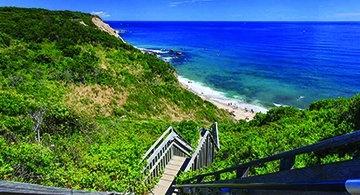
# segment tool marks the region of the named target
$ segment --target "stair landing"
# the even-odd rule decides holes
[[[179,172],[182,166],[186,159],[186,157],[174,156],[173,157],[165,168],[164,172],[159,182],[149,194],[158,195],[165,195],[168,190],[171,186],[175,178]]]

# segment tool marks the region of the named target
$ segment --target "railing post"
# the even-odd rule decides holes
[[[210,142],[208,143],[207,152],[207,159],[206,166],[209,166],[211,164],[212,156],[212,142]]]
[[[206,142],[205,140],[205,144],[204,144],[201,152],[202,154],[202,164],[201,168],[203,168],[205,163],[206,157]]]
[[[240,178],[247,177],[250,169],[250,167],[246,167],[244,168],[240,168],[236,169],[236,178]]]
[[[194,163],[193,170],[197,170],[198,168],[198,156],[196,156],[194,160]]]
[[[200,170],[203,166],[203,147],[202,145],[200,152],[200,156],[199,160],[200,162],[199,164],[199,168]]]
[[[211,131],[213,132],[211,132],[213,136],[214,140],[216,143],[217,148],[220,149],[220,145],[218,131],[218,124],[216,121],[212,126]]]
[[[208,164],[208,150],[209,140],[209,136],[208,138],[207,136],[205,145],[204,150],[204,166],[207,166]]]
[[[211,148],[210,149],[211,155],[210,164],[213,163],[215,156],[215,148],[214,143],[211,143]]]
[[[292,169],[294,165],[295,161],[295,156],[291,156],[291,157],[281,159],[280,162],[280,171],[283,171]]]

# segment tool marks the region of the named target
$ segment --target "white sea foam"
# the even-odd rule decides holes
[[[243,100],[238,98],[233,98],[227,97],[225,93],[215,90],[211,88],[200,82],[195,81],[185,78],[181,76],[177,76],[180,83],[188,88],[189,90],[198,95],[209,101],[218,103],[224,105],[226,105],[235,109],[252,110],[255,112],[259,112],[266,113],[268,110],[264,107],[260,105],[256,104],[247,103]]]
[[[168,52],[169,51],[167,51],[160,49],[151,49],[138,47],[134,46],[135,48],[141,51],[150,53],[159,54],[164,54]]]
[[[241,115],[234,118],[241,119],[251,118],[255,115],[250,114],[253,112],[256,113],[262,112],[260,113],[266,113],[268,110],[257,102],[249,103],[245,102],[240,96],[234,96],[233,98],[227,97],[225,93],[215,90],[211,88],[200,82],[195,81],[185,78],[181,76],[176,76],[181,84],[187,87],[187,89],[191,91],[204,99],[211,102],[220,107],[228,110],[234,113],[234,115]],[[135,47],[145,53],[154,53],[158,57],[166,62],[171,62],[174,57],[168,56],[161,56],[161,54],[165,54],[169,51],[163,50],[154,49],[150,49]]]
[[[155,53],[162,54],[168,53],[169,52],[159,49],[146,49],[146,51]]]
[[[162,49],[151,49],[138,47],[134,46],[137,49],[143,52],[144,53],[150,53],[155,55],[160,59],[161,59],[166,62],[170,63],[174,58],[175,58],[177,57],[171,56],[167,56],[163,54],[168,54],[169,52],[169,51]]]
[[[273,103],[274,106],[279,107],[285,106],[284,105],[276,103]]]

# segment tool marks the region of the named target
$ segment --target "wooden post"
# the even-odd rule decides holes
[[[209,141],[208,136],[207,136],[204,149],[204,166],[207,166],[208,164],[208,146],[209,142],[208,144]]]
[[[208,160],[207,165],[208,167],[211,163],[212,155],[212,148],[211,150],[212,146],[212,142],[209,143],[208,154]]]
[[[218,126],[217,122],[215,122],[212,127],[212,133],[214,140],[215,141],[218,148],[220,148],[219,138],[218,131]]]
[[[203,151],[202,147],[201,147],[199,155],[199,167],[197,168],[201,169],[202,167],[203,154],[202,156]]]
[[[213,143],[212,146],[212,150],[211,148],[212,156],[211,162],[213,162],[215,157],[215,148]]]
[[[201,151],[201,159],[202,157],[201,162],[201,167],[199,168],[203,168],[204,166],[204,160],[205,154],[204,156],[205,152],[205,149],[204,144]]]
[[[193,170],[197,170],[198,168],[198,156],[196,156],[193,163]]]
[[[240,178],[247,177],[250,169],[250,167],[245,167],[247,168],[238,168],[236,171],[236,178]]]
[[[281,159],[280,162],[280,171],[283,171],[292,169],[294,165],[295,161],[295,156],[291,156],[291,157]]]
[[[169,161],[168,156],[168,150],[165,155],[165,159],[166,165]]]

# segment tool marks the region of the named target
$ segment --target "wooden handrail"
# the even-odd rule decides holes
[[[290,151],[284,152],[268,157],[256,160],[250,162],[235,166],[227,168],[217,171],[205,174],[199,175],[190,179],[184,182],[187,183],[194,181],[201,182],[203,178],[210,176],[215,176],[215,178],[220,178],[220,175],[224,173],[235,172],[237,173],[237,177],[243,177],[249,169],[249,168],[259,166],[264,164],[270,162],[277,160],[281,160],[280,163],[280,171],[288,170],[291,169],[295,162],[295,156],[300,154],[304,154],[313,152],[317,152],[341,147],[345,145],[352,144],[360,141],[360,131],[355,131],[350,133],[343,135],[331,138],[311,145],[295,149]]]
[[[17,182],[3,181],[0,180],[0,194],[38,194],[57,195],[62,194],[67,195],[78,194],[99,195],[107,195],[112,194],[116,195],[125,194],[132,194],[134,193],[130,193],[108,192],[94,192],[82,190],[78,190],[63,188],[46,186],[35,184]]]
[[[160,176],[161,172],[165,169],[165,167],[176,153],[176,151],[180,151],[181,155],[190,156],[191,150],[192,152],[192,147],[170,126],[159,138],[150,148],[143,157],[143,161],[146,161],[146,165],[143,170],[145,174],[146,172],[145,181],[148,182],[152,180],[150,179]]]
[[[178,133],[172,128],[174,127],[169,127],[158,139],[150,148],[145,154],[143,157],[143,160],[149,160],[156,152],[158,148],[160,148],[161,144],[165,142],[176,138],[181,144],[183,146],[188,150],[192,150],[191,145]],[[172,136],[169,136],[170,135]]]
[[[190,170],[193,165],[194,162],[196,157],[198,156],[200,152],[202,147],[203,147],[203,145],[205,142],[209,134],[209,131],[206,131],[205,135],[200,139],[198,146],[192,156],[186,168],[185,167],[185,172]]]
[[[173,129],[172,127],[169,127],[157,140],[148,150],[143,156],[143,160],[147,158],[151,152],[153,152],[154,149],[157,145],[158,147],[158,145],[165,137],[165,136],[169,134]]]
[[[329,192],[331,191],[342,192],[346,191],[346,181],[339,180],[341,181],[312,182],[287,183],[276,183],[272,182],[268,183],[216,183],[218,182],[212,183],[192,184],[176,185],[176,188],[186,188],[190,189],[201,188],[233,188],[238,189],[273,190],[279,190],[310,191],[318,191]]]
[[[220,149],[220,143],[218,129],[218,123],[216,122],[211,126],[210,130],[211,128],[211,131],[213,138],[216,143],[217,148]]]
[[[200,138],[199,144],[195,152],[191,156],[191,153],[193,150],[190,144],[184,139],[171,127],[168,128],[150,148],[143,157],[143,161],[147,163],[144,169],[144,173],[149,173],[146,177],[146,181],[153,178],[158,176],[169,162],[171,158],[175,155],[184,155],[192,158],[188,162],[185,171],[191,169],[194,163],[201,164],[196,168],[201,168],[208,165],[213,161],[215,149],[219,149],[217,122],[211,126],[210,130],[203,129],[205,133]]]
[[[197,194],[202,191],[211,191],[214,193],[225,190],[231,194],[245,190],[254,190],[251,192],[261,192],[265,194],[289,194],[295,190],[301,192],[307,192],[312,191],[314,192],[309,194],[318,194],[324,191],[333,192],[337,191],[347,195],[346,190],[352,194],[356,194],[360,192],[360,180],[358,180],[360,173],[360,159],[355,159],[333,163],[325,164],[302,168],[261,175],[235,179],[220,180],[211,182],[210,181],[199,183],[176,185],[172,187],[176,188],[186,194]],[[262,190],[269,190],[265,192]]]
[[[220,148],[217,123],[215,123],[211,126],[210,130],[204,129],[202,129],[204,135],[202,135],[199,141],[199,143],[196,149],[186,167],[184,171],[188,171],[192,169],[194,170],[202,168],[209,165],[213,162],[216,150]]]

